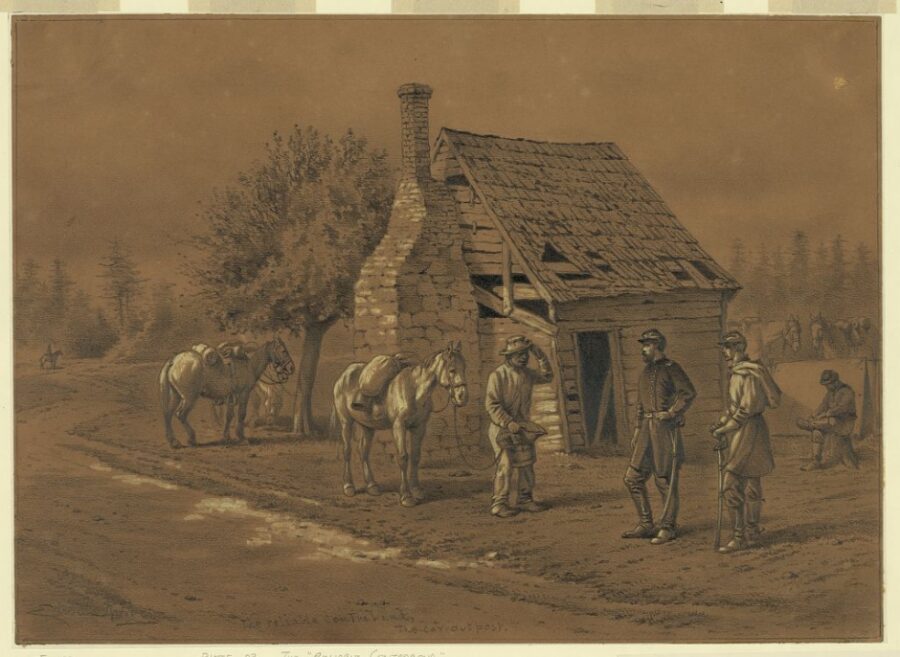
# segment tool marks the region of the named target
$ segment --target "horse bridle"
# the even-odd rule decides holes
[[[266,367],[266,368],[260,376],[259,380],[268,385],[285,385],[290,378],[290,374],[283,371],[287,366],[287,364],[279,363],[274,363],[270,359]],[[274,368],[275,372],[275,380],[265,374],[270,368]],[[293,365],[292,359],[288,362]],[[269,349],[268,344],[265,348]]]
[[[452,404],[456,407],[460,407],[463,405],[455,403],[455,390],[468,387],[466,382],[453,384],[452,382],[446,385],[439,382],[440,387],[448,391],[448,400],[444,407],[439,410],[433,411],[434,413],[438,413],[442,412]]]

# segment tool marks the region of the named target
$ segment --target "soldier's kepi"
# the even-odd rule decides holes
[[[747,340],[740,332],[734,331],[723,336],[719,343],[730,369],[728,396],[728,406],[720,419],[711,429],[725,455],[723,467],[722,494],[732,520],[733,536],[727,545],[718,549],[723,553],[732,553],[753,544],[758,538],[761,531],[760,522],[763,497],[761,478],[775,469],[768,428],[762,413],[768,408],[774,408],[780,403],[781,391],[763,364],[749,359],[747,355]]]
[[[651,543],[659,545],[676,538],[676,524],[679,505],[678,481],[680,469],[684,456],[681,428],[684,424],[684,415],[696,395],[694,387],[682,368],[664,355],[667,344],[665,336],[655,328],[642,333],[639,340],[642,344],[642,357],[646,365],[640,376],[636,426],[632,442],[631,460],[623,480],[634,502],[639,521],[636,527],[622,534],[622,538],[652,538]],[[652,473],[663,504],[659,526],[654,525],[646,484]]]

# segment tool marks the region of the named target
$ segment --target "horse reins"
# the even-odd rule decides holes
[[[458,452],[461,459],[467,467],[477,471],[483,471],[495,467],[503,452],[502,448],[487,466],[478,466],[471,464],[463,451],[458,430],[457,417],[457,411],[458,405],[452,404],[453,411],[452,414],[452,431]],[[436,414],[445,411],[448,406],[451,406],[453,396],[452,391],[457,387],[462,386],[450,386],[445,387],[448,392],[448,398],[447,402],[442,409],[433,411]]]

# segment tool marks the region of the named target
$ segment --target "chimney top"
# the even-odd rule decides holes
[[[423,95],[427,98],[432,95],[432,89],[428,85],[419,83],[408,83],[399,87],[397,91],[398,98],[410,95]]]

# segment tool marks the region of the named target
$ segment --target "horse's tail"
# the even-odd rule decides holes
[[[336,439],[340,438],[340,426],[338,420],[336,407],[333,403],[331,411],[328,428],[328,438],[337,440]]]
[[[159,379],[160,397],[161,406],[164,413],[168,412],[171,402],[172,386],[169,380],[169,371],[173,363],[172,359],[168,359],[160,371]]]

